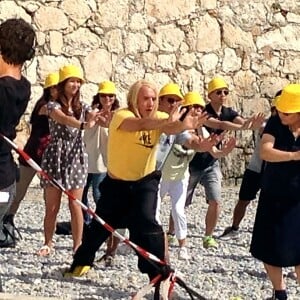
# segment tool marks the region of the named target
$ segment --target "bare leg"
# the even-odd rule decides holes
[[[297,278],[298,283],[300,284],[300,265],[296,266],[295,267],[295,271]]]
[[[27,191],[28,187],[36,173],[36,171],[30,167],[27,167],[20,165],[20,179],[16,184],[16,195],[7,213],[9,215],[14,215],[16,214],[21,202],[23,199]]]
[[[110,256],[114,257],[118,246],[120,242],[120,239],[112,235],[111,234],[107,240],[107,243],[106,256]]]
[[[286,289],[286,285],[283,276],[282,268],[280,267],[278,267],[267,264],[264,263],[264,266],[269,277],[272,283],[274,290],[284,290]]]
[[[83,215],[81,206],[76,203],[76,202],[70,199],[69,202],[69,207],[71,215],[71,223],[73,242],[73,251],[74,253],[81,244],[83,231]],[[83,189],[75,189],[69,191],[76,199],[81,200],[83,191]]]
[[[169,227],[167,233],[169,233],[174,234],[175,229],[174,228],[174,222],[172,217],[172,213],[170,213],[169,220]]]
[[[211,236],[213,233],[217,223],[219,217],[220,211],[220,205],[218,201],[213,200],[209,200],[208,203],[208,209],[206,215],[205,223],[206,223],[205,235],[207,236]]]
[[[56,188],[51,186],[49,186],[45,188],[45,206],[46,212],[45,210],[44,225],[44,240],[45,238],[44,245],[45,245],[51,248],[52,246],[52,240],[55,230],[56,223],[56,219],[60,206],[61,200],[61,196],[62,192]],[[46,255],[50,253],[41,253],[44,251],[40,251],[39,255]]]
[[[247,207],[250,203],[250,201],[243,201],[239,200],[236,205],[234,210],[233,217],[233,221],[232,226],[237,229],[239,226],[241,222],[245,215]]]
[[[180,247],[185,247],[186,245],[186,239],[180,239],[178,240],[179,246]]]

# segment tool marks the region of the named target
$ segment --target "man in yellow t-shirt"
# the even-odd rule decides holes
[[[135,118],[134,113],[128,109],[120,109],[113,118],[110,127],[110,138],[108,144],[108,168],[112,176],[126,180],[137,180],[145,176],[154,171],[156,162],[156,152],[159,139],[161,133],[161,129],[134,131],[128,131],[118,130],[119,126],[128,118]],[[159,111],[155,113],[155,118],[167,120],[168,115]]]
[[[107,175],[100,185],[101,197],[97,204],[96,213],[114,228],[129,228],[131,241],[135,243],[163,260],[165,256],[165,243],[163,229],[156,217],[157,213],[157,198],[161,172],[155,170],[156,154],[156,149],[161,133],[172,134],[180,132],[186,129],[197,128],[204,121],[203,117],[195,114],[189,114],[182,122],[178,120],[184,112],[179,112],[178,106],[174,108],[170,115],[157,111],[158,105],[158,100],[156,87],[147,81],[141,79],[131,86],[127,98],[128,108],[116,111],[109,126]],[[70,269],[65,276],[81,276],[89,270],[93,263],[96,252],[110,234],[101,224],[93,220],[83,236],[83,242],[74,255],[74,260]],[[160,269],[139,255],[138,265],[141,272],[147,273],[150,279],[160,273]]]

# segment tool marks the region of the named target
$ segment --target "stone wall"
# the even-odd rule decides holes
[[[245,116],[261,111],[268,113],[270,101],[276,92],[289,82],[298,81],[300,71],[300,2],[296,0],[268,0],[262,1],[226,0],[46,0],[0,0],[0,20],[15,16],[21,17],[32,23],[37,32],[37,54],[33,61],[25,67],[25,73],[32,83],[32,100],[25,116],[26,122],[36,99],[41,95],[43,81],[46,74],[58,69],[62,64],[73,63],[81,66],[84,70],[86,82],[82,88],[83,99],[89,103],[92,96],[97,90],[97,83],[107,78],[116,82],[119,92],[118,96],[125,103],[126,90],[136,80],[144,78],[157,82],[158,87],[172,80],[180,84],[183,92],[193,89],[199,90],[205,96],[208,81],[217,74],[225,77],[231,87],[230,104]],[[253,131],[236,133],[238,140],[238,146],[230,156],[223,160],[224,177],[233,184],[242,174],[253,148]]]

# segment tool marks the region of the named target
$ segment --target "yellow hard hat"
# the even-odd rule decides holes
[[[169,83],[162,87],[159,93],[159,97],[161,97],[167,95],[175,95],[182,99],[183,99],[183,96],[180,90],[180,88],[178,84],[173,83]]]
[[[203,107],[205,107],[205,103],[202,97],[199,92],[195,91],[193,91],[186,93],[184,96],[184,101],[182,105],[182,106],[199,105]]]
[[[59,70],[59,83],[62,82],[67,79],[73,77],[80,79],[84,83],[83,74],[80,68],[74,65],[67,65],[62,67]]]
[[[276,107],[276,104],[278,100],[280,97],[281,96],[276,96],[271,102],[271,107]]]
[[[59,81],[59,73],[57,72],[53,72],[55,73],[51,73],[47,75],[45,81],[44,85],[44,89],[49,88],[49,87],[57,85]]]
[[[101,94],[116,94],[116,88],[115,84],[111,81],[104,81],[99,84],[98,93]]]
[[[277,101],[276,102],[276,108],[279,112],[286,113],[295,113],[300,112],[300,84],[289,84],[282,90],[282,94],[279,96]]]
[[[212,79],[208,84],[208,94],[209,94],[214,91],[218,89],[227,88],[228,90],[228,86],[224,79],[221,77],[216,77]]]

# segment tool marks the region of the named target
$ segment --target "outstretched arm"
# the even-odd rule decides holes
[[[234,137],[230,137],[224,141],[221,149],[217,149],[216,147],[213,147],[212,151],[210,151],[210,153],[213,157],[218,158],[224,157],[225,156],[229,154],[235,147],[236,143],[236,139]]]
[[[211,134],[210,136],[206,138],[199,136],[195,135],[197,134],[192,134],[191,138],[183,145],[187,148],[188,148],[192,149],[198,152],[208,152],[212,151],[213,147],[217,145],[224,137],[224,135],[223,134],[219,135],[215,134]]]
[[[179,133],[185,130],[195,129],[202,125],[202,124],[207,117],[206,113],[197,113],[196,114],[194,110],[190,110],[183,121],[180,121],[180,119],[185,112],[185,109],[179,111],[179,105],[174,107],[169,116],[164,119],[160,119],[155,117],[146,117],[142,118],[134,117],[129,117],[123,120],[119,127],[119,129],[126,131],[131,131],[152,130],[159,129],[163,132],[167,134],[174,134]]]
[[[205,125],[208,127],[216,129],[225,130],[233,130],[231,131],[240,130],[255,130],[261,127],[264,121],[265,117],[263,113],[258,113],[253,115],[249,118],[245,119],[239,116],[234,119],[233,122],[229,121],[222,121],[215,118],[210,118],[205,121]]]
[[[58,109],[52,109],[50,113],[49,112],[49,117],[50,117],[58,123],[80,129],[82,125],[82,123],[81,121],[76,119],[75,117],[66,115],[62,110]],[[81,129],[91,128],[96,124],[97,120],[97,114],[95,114],[86,122],[84,124],[84,128]]]

